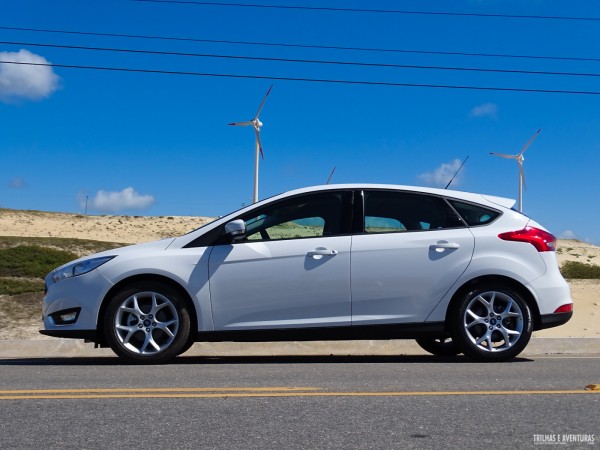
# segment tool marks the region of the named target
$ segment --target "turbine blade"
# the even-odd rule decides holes
[[[264,155],[260,138],[260,133],[255,127],[254,131],[255,131],[256,142],[259,148],[259,151],[262,159],[264,160]]]
[[[244,122],[235,122],[227,124],[230,126],[247,126],[252,125],[254,124],[250,121],[246,121]]]
[[[260,113],[273,86],[274,85],[271,85],[263,99],[261,103],[255,116],[255,119],[258,118]]]
[[[500,153],[490,152],[490,154],[496,156],[504,158],[512,159],[516,159],[516,156],[518,155],[512,155]]]
[[[541,129],[538,129],[538,130],[530,139],[525,145],[522,149],[518,155],[522,155],[528,147],[538,135],[541,131]]]
[[[523,188],[524,186],[525,190],[527,190],[526,185],[525,179],[524,170],[522,163],[519,163],[519,170],[520,176],[523,184]]]

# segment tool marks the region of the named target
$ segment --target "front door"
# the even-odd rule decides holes
[[[342,233],[347,227],[344,211],[344,191],[331,191],[301,196],[274,204],[261,207],[241,217],[246,223],[247,231],[246,240],[237,243],[217,245],[212,249],[209,262],[209,281],[215,330],[280,329],[288,328],[336,326],[349,325],[351,321],[350,282],[350,255],[351,237]]]

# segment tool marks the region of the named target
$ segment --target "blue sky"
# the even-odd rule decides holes
[[[524,211],[559,236],[580,238],[600,245],[600,136],[600,95],[575,95],[527,92],[468,90],[268,80],[272,77],[600,92],[600,77],[368,67],[143,54],[53,48],[32,45],[46,44],[208,54],[371,63],[600,74],[600,61],[579,61],[376,52],[122,38],[0,29],[0,41],[20,44],[0,43],[0,61],[47,61],[54,64],[260,76],[265,79],[156,74],[0,64],[0,207],[83,213],[82,199],[88,198],[89,214],[179,215],[219,216],[252,201],[254,142],[252,129],[228,127],[227,123],[252,119],[270,84],[275,84],[262,112],[262,141],[266,158],[260,166],[260,199],[297,187],[324,183],[335,165],[334,183],[359,182],[428,185],[446,184],[436,174],[469,155],[468,162],[453,186],[457,189],[517,198],[518,172],[516,162],[493,157],[488,152],[516,153],[539,128],[543,130],[525,154]],[[3,4],[0,27],[10,27],[253,42],[449,52],[599,58],[600,21],[530,19],[301,10],[154,3],[123,0],[22,0]],[[382,1],[262,1],[253,3],[358,8],[600,18],[599,1],[528,0]]]

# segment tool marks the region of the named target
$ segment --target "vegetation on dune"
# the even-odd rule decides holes
[[[123,244],[98,241],[64,238],[0,237],[0,295],[12,295],[35,292],[42,292],[44,288],[43,278],[52,270],[59,266],[83,256],[123,246]]]
[[[88,255],[94,253],[124,246],[128,244],[100,241],[71,238],[43,237],[24,237],[0,236],[0,249],[9,248],[22,245],[31,245],[50,248],[72,252],[80,256]]]
[[[0,294],[11,295],[21,294],[25,293],[34,292],[42,292],[44,289],[44,281],[37,279],[15,278],[0,278]]]
[[[38,246],[24,245],[13,247],[0,250],[0,276],[5,277],[17,277],[44,278],[46,274],[55,268],[72,260],[77,259],[77,255],[71,252]]]
[[[600,279],[600,266],[596,265],[583,263],[575,261],[565,261],[561,268],[561,272],[563,276],[567,279]]]

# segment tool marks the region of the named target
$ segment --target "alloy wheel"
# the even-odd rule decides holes
[[[159,353],[170,347],[177,335],[180,320],[177,308],[169,298],[157,292],[147,291],[149,292],[139,292],[129,296],[118,306],[114,319],[114,330],[117,338],[123,347],[135,354],[142,355],[151,355]]]
[[[523,312],[516,300],[506,293],[495,291],[488,291],[480,293],[472,298],[464,310],[462,325],[467,337],[480,351],[489,352],[502,352],[514,346],[522,336],[525,322]]]

